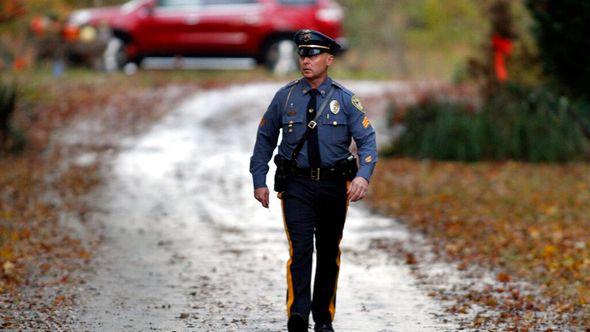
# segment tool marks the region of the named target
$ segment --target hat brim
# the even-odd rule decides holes
[[[328,52],[331,50],[328,48],[314,48],[304,47],[300,47],[297,52],[299,55],[300,56],[304,57],[309,56],[313,56],[318,55],[322,53]]]

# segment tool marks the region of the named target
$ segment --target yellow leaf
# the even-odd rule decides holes
[[[12,262],[8,261],[6,261],[3,265],[4,274],[6,275],[10,275],[13,273],[15,266]]]
[[[534,239],[538,239],[540,235],[540,232],[538,228],[534,227],[530,227],[528,231],[530,236]]]
[[[549,216],[554,216],[559,212],[559,208],[558,205],[554,205],[547,207],[545,210],[545,214]]]
[[[557,250],[557,247],[553,245],[549,244],[551,245],[546,245],[543,249],[542,253],[543,257],[547,258],[553,256]]]

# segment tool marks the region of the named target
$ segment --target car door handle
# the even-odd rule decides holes
[[[199,18],[195,16],[192,16],[185,19],[185,23],[188,25],[194,25],[198,24],[199,20]]]
[[[243,17],[243,22],[248,25],[258,25],[261,21],[261,17],[258,15],[247,15]]]

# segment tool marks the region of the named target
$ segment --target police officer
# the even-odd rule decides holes
[[[334,318],[338,275],[340,264],[340,244],[349,200],[358,201],[364,198],[377,159],[375,133],[358,97],[328,76],[328,69],[334,62],[334,53],[341,47],[335,40],[319,32],[311,30],[299,30],[293,38],[298,46],[299,62],[302,78],[289,83],[277,92],[260,122],[250,168],[254,184],[254,196],[265,208],[269,207],[269,190],[266,185],[266,176],[269,169],[268,163],[276,146],[281,129],[282,139],[276,159],[285,161],[290,165],[286,182],[278,194],[282,204],[285,228],[290,250],[290,258],[287,264],[287,310],[289,331],[308,331],[308,318],[311,310],[315,324],[313,330],[323,332],[333,331],[332,322]],[[351,166],[349,148],[352,137],[357,145],[359,158],[358,165]],[[311,277],[314,234],[317,253],[317,259],[312,299],[311,290]],[[349,175],[352,166],[354,174]]]

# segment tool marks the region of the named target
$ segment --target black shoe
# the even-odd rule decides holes
[[[306,319],[300,314],[296,313],[292,313],[288,321],[288,331],[291,332],[307,332],[308,330],[308,323]]]
[[[326,323],[315,324],[314,329],[315,332],[334,332],[334,330],[331,323],[330,322],[326,322]]]

